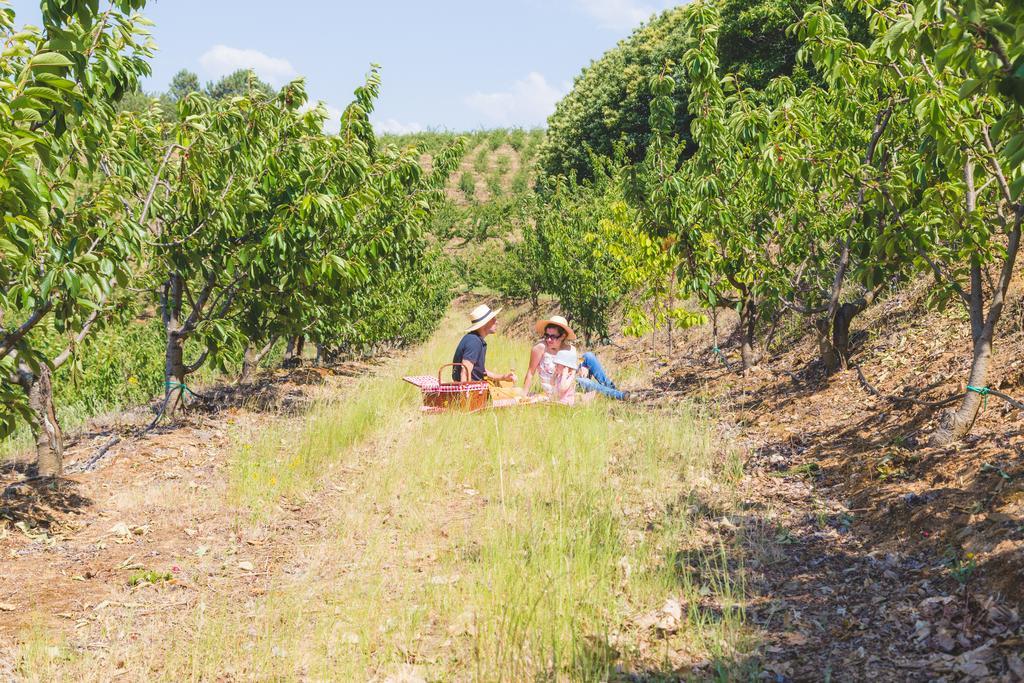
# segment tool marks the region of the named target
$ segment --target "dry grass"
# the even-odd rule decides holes
[[[705,659],[721,661],[723,677],[744,647],[742,568],[728,565],[733,548],[699,535],[694,519],[708,495],[720,509],[732,510],[740,467],[737,457],[714,444],[703,420],[684,405],[670,413],[645,412],[602,401],[573,409],[542,406],[469,415],[422,416],[417,413],[418,395],[395,378],[443,363],[459,334],[453,321],[413,356],[317,405],[306,419],[283,423],[261,435],[240,432],[229,475],[228,500],[239,509],[241,524],[257,524],[282,499],[313,507],[331,522],[318,534],[291,540],[286,561],[268,578],[266,593],[239,595],[204,594],[191,607],[111,625],[115,630],[99,651],[57,641],[44,630],[31,630],[21,646],[20,675],[32,680],[107,679],[122,672],[137,680],[363,680],[403,675],[436,680],[599,680],[624,672],[667,675]],[[494,337],[489,343],[489,367],[523,366],[527,345]],[[682,609],[680,622],[664,621],[666,600]],[[661,631],[639,617],[658,611]]]

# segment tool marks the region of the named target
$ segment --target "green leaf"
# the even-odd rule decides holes
[[[1011,197],[1016,201],[1020,201],[1022,190],[1024,190],[1024,174],[1022,174],[1013,181],[1010,185],[1010,189]]]
[[[49,52],[34,55],[29,62],[28,66],[32,69],[46,67],[66,67],[73,66],[73,62],[63,55],[56,52]]]

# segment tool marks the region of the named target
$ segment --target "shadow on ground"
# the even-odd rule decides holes
[[[1,468],[4,479],[12,473],[8,470],[20,469],[22,474],[31,477],[7,486],[0,495],[0,519],[30,534],[33,529],[47,530],[61,518],[80,512],[92,503],[91,499],[78,494],[78,483],[67,479],[32,477],[32,470],[19,465],[7,465]]]

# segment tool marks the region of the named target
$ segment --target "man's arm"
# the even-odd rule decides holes
[[[515,372],[510,372],[503,374],[499,374],[488,371],[485,372],[487,377],[496,381],[515,381]]]
[[[505,374],[499,374],[488,371],[485,370],[485,377],[493,380],[500,381],[515,381],[515,376],[512,372]],[[473,377],[473,372],[475,365],[472,361],[465,357],[461,363],[468,369],[468,378],[461,381],[471,381]]]

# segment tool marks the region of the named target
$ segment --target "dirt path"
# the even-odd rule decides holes
[[[159,428],[140,438],[130,436],[146,416],[129,416],[117,429],[125,434],[92,471],[73,474],[59,485],[12,485],[7,488],[0,511],[9,523],[0,534],[3,571],[0,575],[0,638],[12,643],[27,632],[42,636],[53,630],[55,643],[65,634],[83,635],[99,648],[106,638],[131,640],[145,621],[160,622],[171,612],[188,611],[210,595],[260,595],[267,590],[267,577],[289,559],[288,547],[316,530],[322,521],[318,507],[297,506],[284,501],[271,507],[257,524],[243,518],[230,501],[230,457],[242,435],[256,433],[286,420],[296,401],[304,403],[326,394],[345,392],[348,379],[325,374],[323,386],[309,385],[309,371],[264,377],[257,386],[222,393],[220,404],[195,413],[173,428]],[[109,441],[109,432],[84,437],[68,455],[68,469],[73,472]],[[16,664],[9,649],[0,659],[0,671],[12,672]]]
[[[967,556],[943,557],[916,539],[885,544],[877,498],[852,498],[840,458],[847,452],[826,437],[855,438],[827,424],[828,392],[850,392],[840,384],[795,402],[770,381],[719,377],[727,397],[716,402],[717,433],[693,413],[687,377],[670,371],[642,410],[606,403],[581,411],[538,411],[424,418],[416,412],[417,396],[394,378],[439,362],[457,337],[450,326],[426,347],[380,366],[275,374],[245,393],[217,392],[212,404],[177,428],[119,442],[93,472],[75,475],[58,491],[9,488],[1,513],[11,521],[0,534],[0,637],[20,645],[0,653],[0,677],[29,679],[226,680],[459,680],[553,676],[567,679],[748,678],[776,680],[1016,680],[1024,677],[1022,624],[1017,602],[977,585]],[[928,508],[930,493],[897,491],[885,508],[894,519]],[[522,364],[523,343],[495,339],[491,351],[495,367]],[[110,437],[107,430],[73,449],[72,459],[86,460]],[[801,409],[822,422],[812,444]],[[634,352],[622,352],[619,365],[651,366]]]
[[[296,375],[276,375],[273,394],[313,406],[309,411],[251,409],[283,405],[281,401],[224,396],[224,404],[176,428],[119,443],[96,471],[73,476],[58,492],[12,489],[3,503],[6,517],[19,516],[1,541],[0,637],[20,644],[0,653],[0,677],[36,680],[212,680],[460,680],[552,676],[577,679],[688,674],[746,668],[741,579],[732,573],[719,535],[700,529],[693,501],[712,496],[732,515],[739,464],[730,452],[715,448],[706,427],[682,406],[672,412],[647,412],[602,402],[573,412],[551,407],[481,415],[420,416],[417,395],[395,378],[448,354],[458,334],[450,326],[426,347],[380,367],[366,380],[322,374],[323,385],[297,383]],[[510,365],[526,356],[524,343],[498,339],[491,342],[490,364]]]

